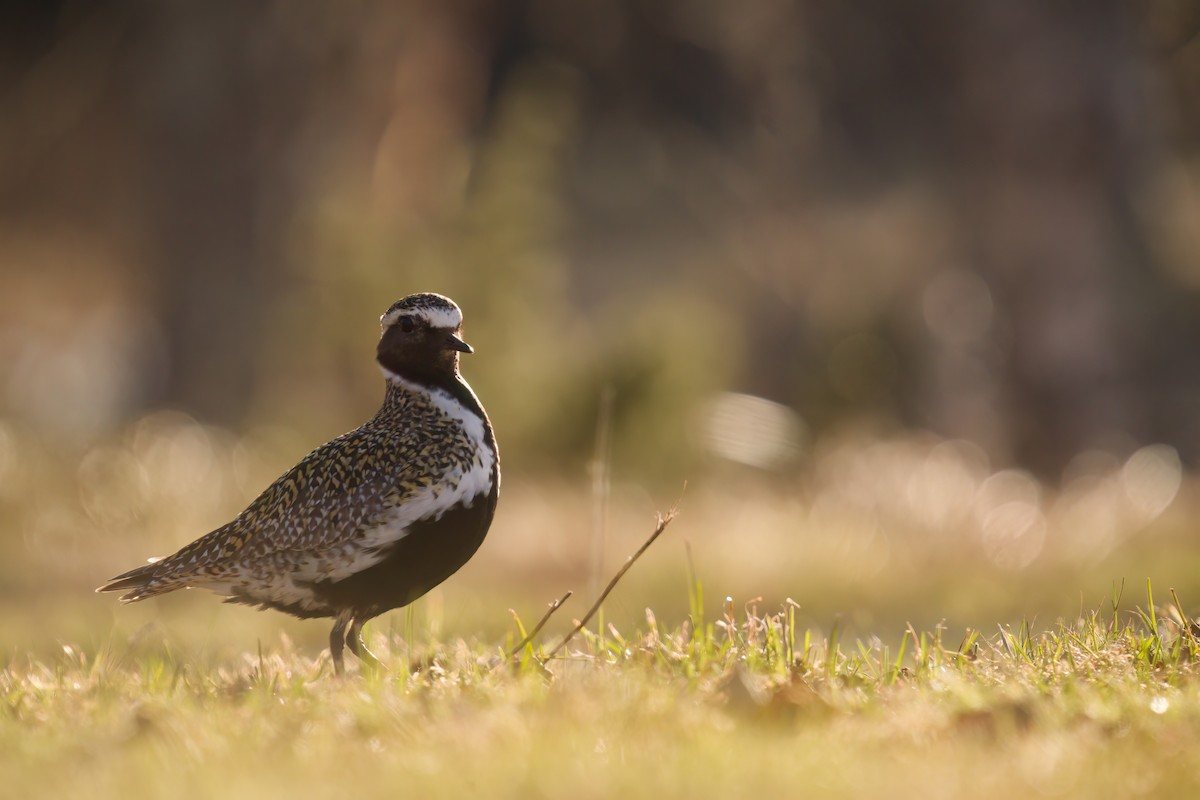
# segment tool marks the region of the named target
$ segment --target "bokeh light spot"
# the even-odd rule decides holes
[[[715,454],[728,460],[766,469],[779,468],[795,460],[801,451],[804,437],[804,426],[797,414],[785,406],[756,396],[734,393],[721,393],[709,403],[703,417],[703,440],[708,449]]]
[[[1026,502],[1012,501],[992,509],[984,519],[981,532],[982,543],[985,553],[992,562],[1001,568],[1019,570],[1029,565],[1041,552],[1044,544],[1046,526],[1044,517],[1038,507]]]
[[[1143,523],[1148,522],[1162,514],[1175,498],[1180,488],[1182,480],[1182,465],[1178,454],[1173,447],[1165,445],[1151,445],[1138,450],[1126,462],[1121,471],[1121,483],[1135,513],[1139,515]]]

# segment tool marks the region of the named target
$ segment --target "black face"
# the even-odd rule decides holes
[[[470,348],[458,337],[459,330],[431,327],[421,316],[408,315],[399,317],[383,334],[377,348],[377,360],[384,368],[397,375],[416,382],[433,385],[439,385],[455,380],[458,370],[460,352],[471,352]]]

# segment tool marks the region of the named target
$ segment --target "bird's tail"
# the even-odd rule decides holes
[[[110,592],[123,591],[127,593],[120,597],[121,602],[130,603],[183,588],[186,584],[166,574],[160,559],[154,559],[149,563],[119,575],[97,588],[95,592]]]

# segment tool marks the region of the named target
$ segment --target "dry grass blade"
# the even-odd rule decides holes
[[[547,658],[552,658],[566,646],[588,623],[620,580],[631,567],[662,533],[677,514],[677,508],[673,508],[665,514],[658,517],[656,528],[634,554],[627,559],[586,613],[577,623],[573,629],[548,653]]]
[[[532,642],[551,617],[573,594],[573,590],[568,590],[564,595],[551,603],[548,609],[539,621],[520,643],[513,648],[509,654],[509,659],[516,657],[524,648]]]

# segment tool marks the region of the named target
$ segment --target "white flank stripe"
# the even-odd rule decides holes
[[[477,457],[471,465],[454,469],[439,482],[439,491],[432,487],[422,489],[410,496],[394,510],[392,518],[354,543],[313,555],[300,564],[292,564],[288,570],[264,574],[225,578],[210,582],[200,579],[194,582],[220,595],[244,594],[246,587],[254,586],[253,596],[284,604],[294,604],[314,611],[320,607],[309,588],[296,585],[319,580],[341,580],[378,563],[384,556],[376,550],[404,537],[413,523],[427,519],[437,519],[455,505],[482,502],[491,490],[495,454],[487,444],[482,420],[443,389],[432,389],[412,383],[384,369],[386,378],[414,392],[426,394],[437,408],[460,424]]]
[[[464,469],[459,467],[444,477],[437,487],[426,487],[411,495],[393,511],[393,516],[387,523],[373,530],[360,540],[360,547],[349,560],[331,570],[327,576],[337,580],[377,563],[381,557],[370,551],[404,538],[411,524],[426,519],[439,519],[447,510],[458,505],[469,505],[481,501],[491,490],[495,455],[487,444],[482,420],[447,392],[418,385],[385,370],[388,379],[412,391],[426,394],[444,414],[460,423],[473,451],[477,454],[476,460]]]

